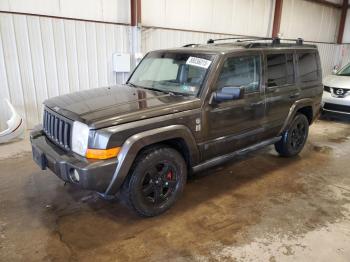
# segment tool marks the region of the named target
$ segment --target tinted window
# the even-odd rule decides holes
[[[302,54],[298,54],[298,58],[299,64],[298,62],[299,68],[300,78],[301,82],[303,82],[314,81],[318,79],[318,71],[317,67],[316,54],[314,53],[304,53]]]
[[[269,87],[278,86],[282,86],[287,84],[291,84],[295,82],[294,75],[294,71],[293,54],[270,54],[272,55],[267,55],[267,69],[268,85]]]
[[[260,56],[250,56],[248,57],[234,57],[226,59],[225,64],[224,62],[223,68],[218,80],[218,89],[225,87],[241,87],[245,88],[245,93],[256,92],[254,91],[259,91],[260,77]]]
[[[286,62],[286,58],[285,54],[270,54],[272,55],[267,55],[267,69],[268,83],[268,87],[279,86],[287,84],[287,79]]]

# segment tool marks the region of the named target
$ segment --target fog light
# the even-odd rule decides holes
[[[70,174],[70,180],[75,183],[79,183],[80,177],[78,171],[75,169],[71,169]]]

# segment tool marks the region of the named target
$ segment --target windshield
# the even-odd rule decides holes
[[[213,55],[167,52],[154,52],[148,54],[141,62],[127,83],[140,87],[157,90],[164,92],[170,92],[188,95],[197,95],[202,85],[213,59]]]
[[[347,65],[340,70],[340,71],[336,73],[336,75],[343,76],[350,76],[350,64]]]

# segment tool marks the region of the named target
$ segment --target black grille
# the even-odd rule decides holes
[[[334,111],[350,113],[350,106],[338,105],[337,104],[325,103],[324,108],[326,110],[330,110]]]
[[[325,91],[330,93],[331,92],[331,88],[328,86],[324,86],[324,91]]]
[[[71,122],[67,119],[66,119],[61,116],[49,111],[50,110],[46,109],[44,110],[43,125],[43,129],[45,133],[49,139],[62,147],[66,149],[71,149]]]
[[[343,97],[346,95],[349,90],[347,89],[337,88],[333,88],[333,93],[338,96]]]

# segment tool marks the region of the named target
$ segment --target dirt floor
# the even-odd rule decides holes
[[[21,142],[20,146],[13,144],[0,147],[0,261],[197,261],[350,261],[350,120],[326,117],[312,126],[308,143],[300,156],[292,159],[280,158],[271,147],[231,162],[223,166],[200,173],[189,180],[183,196],[171,210],[159,217],[147,219],[138,217],[115,200],[111,201],[102,200],[94,193],[80,190],[62,182],[49,171],[42,171],[33,163],[27,142]]]

